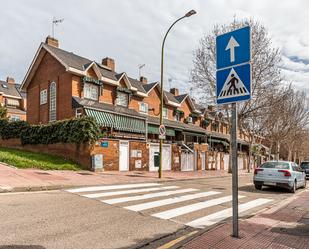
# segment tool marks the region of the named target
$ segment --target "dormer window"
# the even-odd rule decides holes
[[[99,86],[89,83],[84,83],[84,98],[90,99],[93,100],[98,100],[98,98]]]
[[[124,92],[118,91],[117,92],[116,105],[126,107],[128,107],[129,98],[129,94]]]

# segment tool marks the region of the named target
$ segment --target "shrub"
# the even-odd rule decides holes
[[[9,121],[6,119],[1,119],[0,122],[0,136],[2,139],[19,138],[20,138],[21,134],[21,130],[22,131],[30,126],[29,125],[27,122],[23,121]]]
[[[97,124],[93,118],[89,117],[84,117],[82,118],[72,119],[59,121],[45,125],[30,125],[24,121],[15,121],[11,122],[4,119],[0,119],[0,136],[2,139],[17,138],[21,138],[22,144],[52,144],[61,142],[62,143],[72,143],[79,144],[87,142],[91,144],[95,142],[98,138],[99,134],[99,128]]]

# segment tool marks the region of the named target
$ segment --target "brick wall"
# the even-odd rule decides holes
[[[57,86],[57,119],[62,119],[71,117],[72,112],[71,104],[72,88],[72,75],[66,72],[64,67],[55,59],[47,52],[43,57],[41,62],[38,68],[27,89],[27,121],[32,124],[45,123],[49,122],[49,86],[52,81],[56,82]],[[48,96],[46,104],[40,105],[40,90],[48,89]]]
[[[146,142],[134,141],[130,141],[129,146],[130,153],[129,158],[129,170],[146,171],[150,170],[149,169],[149,149],[147,148],[147,144]],[[138,156],[134,155],[133,151],[135,151],[137,150],[141,151],[141,157],[136,157]],[[136,162],[140,160],[141,162],[141,168],[136,168]]]
[[[103,154],[103,166],[104,170],[119,170],[119,142],[118,140],[114,140],[100,139],[98,143],[94,146],[92,152],[91,150],[91,155],[96,154]],[[108,147],[103,147],[101,146],[101,142],[105,142],[103,141],[108,142]]]
[[[79,146],[72,144],[63,144],[61,143],[44,145],[40,144],[36,145],[21,145],[20,139],[15,139],[1,140],[0,138],[0,146],[10,148],[14,148],[26,151],[56,155],[60,156],[64,158],[69,159],[78,163],[85,169],[91,169],[91,160],[90,153],[92,149],[88,144],[83,144]]]
[[[172,152],[172,170],[177,171],[181,171],[181,153],[180,146],[179,146],[176,144],[172,144],[171,148]]]

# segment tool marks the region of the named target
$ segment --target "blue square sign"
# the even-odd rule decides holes
[[[242,101],[249,100],[251,97],[251,67],[250,63],[248,63],[243,65],[217,71],[216,77],[217,79],[216,91],[217,99],[217,104],[225,104]]]
[[[217,70],[248,62],[250,61],[251,56],[250,45],[251,47],[250,34],[250,27],[246,25],[246,27],[227,33],[221,35],[216,37],[216,42],[217,64]]]

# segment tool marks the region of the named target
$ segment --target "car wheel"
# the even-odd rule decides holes
[[[296,192],[296,188],[297,184],[296,180],[295,180],[293,185],[290,191],[291,193],[295,193]]]
[[[255,189],[260,190],[262,189],[262,185],[259,185],[255,184]]]

